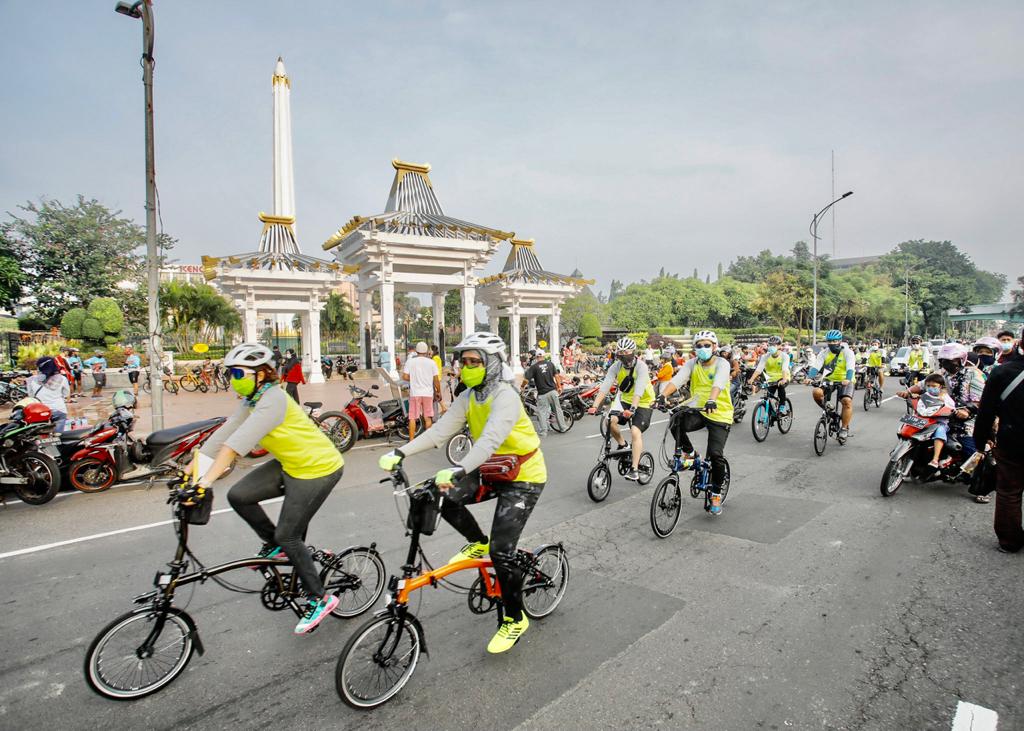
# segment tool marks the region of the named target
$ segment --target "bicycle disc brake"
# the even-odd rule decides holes
[[[272,611],[281,611],[289,607],[288,599],[280,593],[280,587],[278,577],[273,576],[268,578],[260,592],[260,598],[264,607]],[[281,584],[287,583],[291,576],[283,574],[280,577]]]
[[[497,603],[497,599],[486,594],[482,579],[478,576],[470,588],[467,597],[467,601],[469,609],[472,613],[481,615],[488,613],[494,609]]]

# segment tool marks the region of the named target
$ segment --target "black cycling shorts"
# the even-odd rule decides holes
[[[652,409],[645,407],[638,407],[632,413],[631,419],[627,420],[631,427],[636,427],[642,433],[646,431],[650,424],[652,416]],[[615,411],[610,414],[618,417],[619,423],[623,422],[622,416],[620,411]]]
[[[138,383],[139,377],[139,373],[138,369],[133,371],[128,371],[129,382],[133,384]]]

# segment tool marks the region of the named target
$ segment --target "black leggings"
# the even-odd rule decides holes
[[[545,483],[514,482],[481,488],[478,473],[473,471],[463,478],[447,492],[442,507],[442,517],[470,542],[486,542],[487,538],[466,506],[497,497],[497,503],[492,521],[489,552],[500,585],[505,615],[517,621],[522,618],[522,591],[523,575],[516,563],[517,545],[529,517],[540,495]]]
[[[779,382],[766,384],[768,394],[777,396],[780,407],[786,403],[786,386]]]
[[[730,425],[714,422],[699,414],[681,411],[675,414],[670,425],[670,429],[675,439],[676,448],[681,449],[686,453],[693,453],[694,448],[687,432],[700,430],[707,427],[708,433],[707,455],[712,464],[712,474],[713,490],[717,492],[725,477],[727,463],[724,454],[724,449],[730,430]]]
[[[299,479],[284,473],[278,460],[270,460],[237,482],[228,493],[228,501],[237,514],[244,519],[264,542],[280,546],[294,565],[307,594],[320,598],[325,592],[310,552],[304,541],[309,522],[341,478],[344,467],[324,477],[312,479]],[[276,527],[258,503],[283,495],[284,499]]]

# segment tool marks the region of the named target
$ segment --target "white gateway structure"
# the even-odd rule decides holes
[[[334,250],[334,256],[347,272],[357,271],[362,358],[370,368],[370,324],[372,292],[379,291],[381,315],[381,345],[393,358],[395,354],[395,291],[429,293],[432,297],[432,313],[435,336],[443,349],[444,301],[447,292],[456,288],[461,294],[463,334],[475,330],[475,291],[478,271],[490,261],[501,241],[513,238],[514,234],[456,219],[444,214],[429,177],[430,165],[404,162],[396,159],[392,161],[395,174],[384,212],[368,216],[355,216],[322,245],[325,250]]]

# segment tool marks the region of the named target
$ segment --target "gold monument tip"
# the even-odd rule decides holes
[[[397,158],[393,158],[392,163],[393,167],[397,170],[404,170],[417,173],[426,174],[430,172],[431,167],[428,163],[420,164],[402,161]]]
[[[528,239],[522,239],[512,238],[510,242],[513,246],[521,246],[532,247],[536,240],[532,238]]]
[[[290,225],[294,224],[295,220],[294,216],[278,216],[266,214],[265,212],[260,212],[258,215],[259,220],[265,223],[274,224]]]

